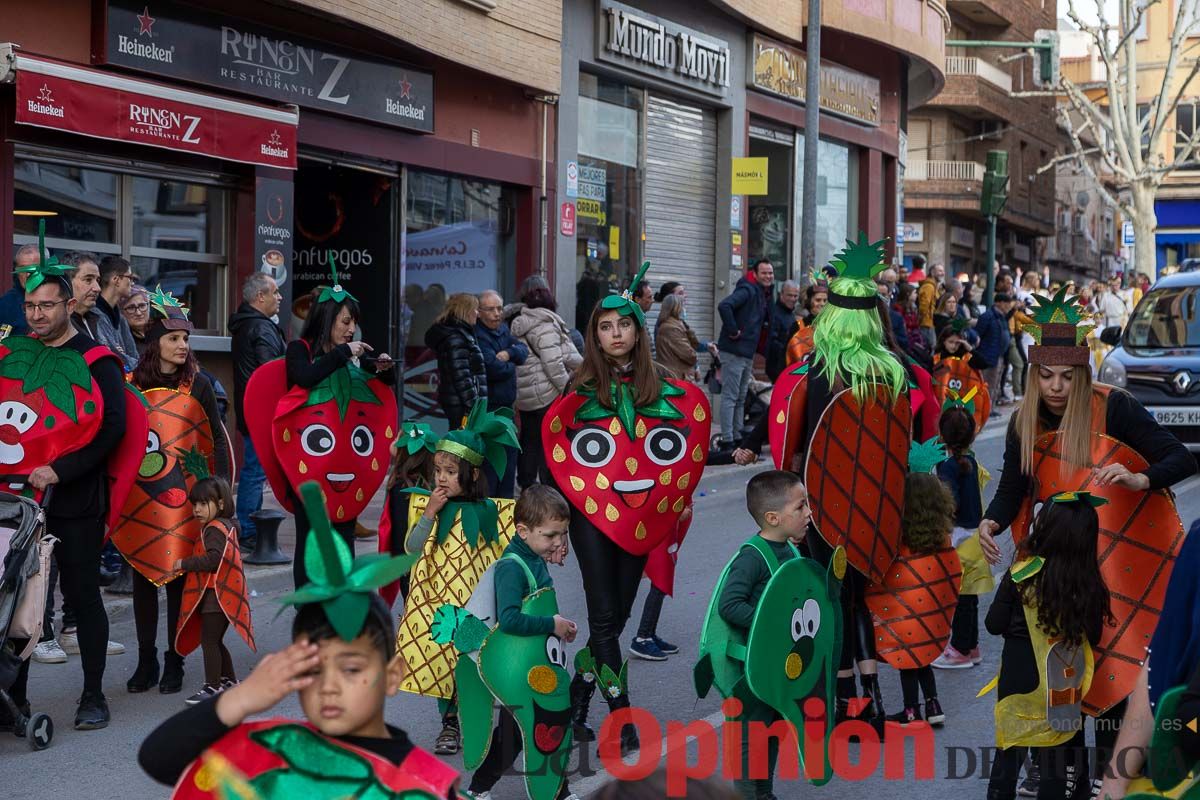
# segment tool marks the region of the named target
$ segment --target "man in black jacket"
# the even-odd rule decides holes
[[[254,370],[266,362],[284,356],[286,345],[283,332],[271,317],[278,313],[282,297],[274,279],[262,272],[255,272],[248,277],[243,286],[243,302],[229,320],[232,341],[231,346],[234,365],[234,402],[237,429],[243,435],[244,463],[238,479],[236,503],[241,542],[244,547],[253,547],[257,529],[250,515],[260,509],[262,504],[262,491],[265,475],[250,438],[243,414],[246,385]]]
[[[93,439],[82,447],[30,472],[29,483],[38,491],[54,486],[46,508],[46,529],[59,540],[54,553],[64,599],[74,609],[78,628],[78,641],[84,674],[84,686],[75,718],[76,730],[92,730],[106,727],[111,717],[102,689],[109,625],[99,586],[100,559],[108,501],[108,488],[105,469],[110,453],[116,448],[125,432],[124,378],[119,360],[108,353],[92,362],[89,370],[103,401],[101,424]],[[50,276],[25,295],[24,310],[30,330],[48,347],[73,349],[83,355],[98,347],[96,341],[75,331],[70,320],[77,307],[71,284],[64,277]],[[25,704],[28,662],[24,662],[10,693],[18,704]]]

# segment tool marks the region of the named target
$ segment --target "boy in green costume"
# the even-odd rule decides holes
[[[480,800],[491,798],[491,790],[524,750],[524,778],[530,800],[573,800],[565,776],[572,738],[565,643],[574,641],[578,626],[558,614],[553,583],[545,562],[562,563],[571,511],[564,497],[548,485],[536,485],[522,492],[514,511],[516,534],[500,557],[481,578],[465,608],[443,605],[435,614],[430,633],[438,643],[452,643],[462,654],[455,667],[465,766],[477,769],[470,783],[469,795]],[[500,702],[497,724],[492,730],[492,700]]]
[[[846,563],[844,549],[836,548],[828,575],[817,563],[800,556],[795,545],[804,539],[810,516],[807,493],[798,475],[783,471],[769,471],[753,476],[747,487],[747,507],[761,530],[741,547],[719,580],[700,639],[701,657],[694,671],[695,686],[702,698],[714,684],[723,696],[741,701],[741,758],[740,777],[733,782],[741,796],[749,800],[773,799],[773,778],[778,757],[779,737],[768,737],[766,776],[751,770],[750,747],[763,738],[759,724],[768,728],[782,719],[795,726],[796,741],[803,757],[803,705],[810,696],[821,699],[824,709],[832,708],[837,657],[841,646],[840,614],[836,607]],[[809,756],[827,761],[817,783],[827,782],[830,773],[825,752]]]

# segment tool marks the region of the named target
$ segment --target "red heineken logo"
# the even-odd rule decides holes
[[[146,6],[142,14],[136,16],[139,24],[138,36],[145,34],[153,36],[152,27],[157,20],[150,15],[148,6]]]

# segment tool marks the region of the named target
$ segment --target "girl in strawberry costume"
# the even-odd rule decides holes
[[[630,614],[649,555],[673,532],[701,478],[707,453],[711,414],[705,395],[694,384],[666,377],[652,362],[643,312],[629,291],[608,297],[596,306],[587,325],[583,362],[569,392],[551,406],[543,419],[542,440],[551,477],[572,506],[570,536],[582,574],[590,631],[589,645],[576,655],[576,674],[570,688],[576,739],[584,742],[595,738],[587,724],[588,707],[597,682],[601,684],[610,710],[629,707],[627,680],[619,639]],[[619,734],[622,752],[638,748],[637,729],[625,724]],[[629,286],[636,288],[650,266],[647,261]]]
[[[152,322],[146,333],[147,346],[128,380],[145,396],[149,425],[145,453],[113,534],[113,543],[133,568],[133,604],[139,647],[138,666],[126,685],[130,693],[143,693],[156,684],[162,694],[180,692],[183,684],[183,657],[175,649],[174,640],[181,612],[184,581],[172,566],[179,559],[191,555],[202,532],[187,494],[198,478],[184,467],[184,454],[189,453],[227,480],[230,470],[228,443],[211,384],[201,373],[188,341],[192,328],[187,308],[161,287],[150,295]],[[161,677],[156,646],[159,621],[158,588],[166,585],[168,638]]]

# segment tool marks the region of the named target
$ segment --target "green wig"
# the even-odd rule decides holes
[[[846,247],[835,256],[831,264],[838,274],[830,283],[829,304],[815,320],[813,334],[814,353],[824,376],[832,384],[839,378],[852,389],[856,400],[864,404],[876,384],[884,384],[897,399],[908,385],[908,376],[902,364],[884,345],[884,332],[877,309],[878,295],[873,277],[889,268],[884,261],[883,240],[871,244],[861,231],[857,242],[847,241]]]

